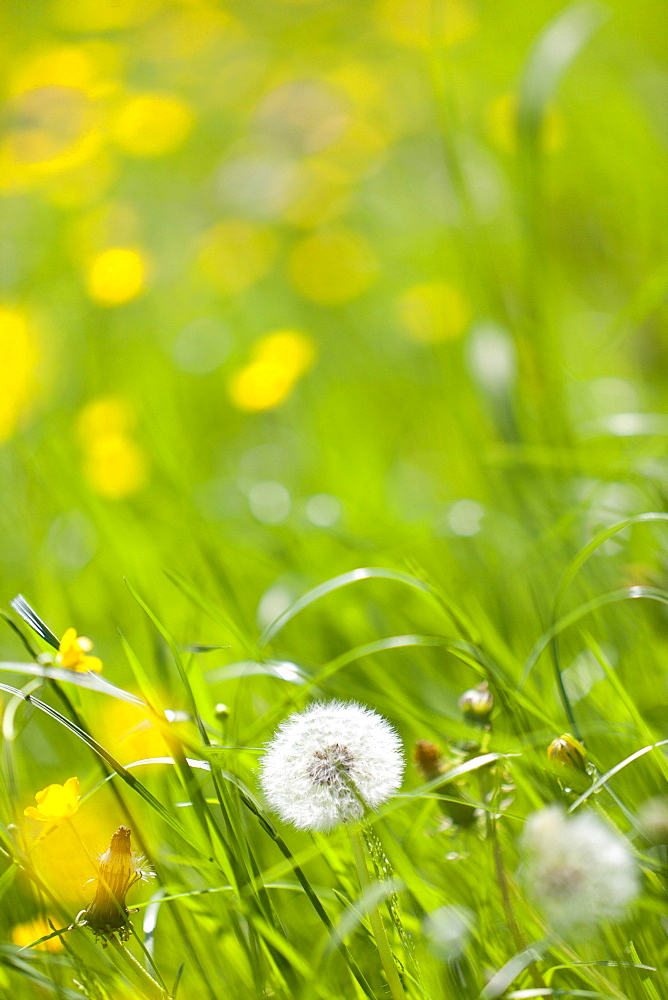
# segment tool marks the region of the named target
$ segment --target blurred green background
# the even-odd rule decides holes
[[[177,677],[151,624],[123,582],[126,576],[179,642],[228,646],[200,656],[205,671],[246,659],[260,631],[308,588],[360,566],[387,566],[428,579],[521,660],[547,625],[558,579],[572,558],[596,531],[633,514],[666,506],[668,161],[668,7],[657,0],[570,4],[533,0],[24,0],[2,5],[2,73],[0,338],[1,604],[22,591],[59,637],[69,625],[93,639],[109,680],[132,687],[118,629],[152,666],[168,707],[187,708]],[[368,581],[337,593],[286,628],[272,654],[314,668],[351,646],[385,636],[439,630],[420,596],[387,581]],[[403,723],[407,743],[457,719],[456,698],[474,679],[468,668],[438,652],[385,653],[373,671],[354,667],[327,692],[361,699]],[[637,652],[644,635],[657,662],[666,655],[664,612],[624,607],[595,615],[592,627],[649,721],[661,721],[666,675]],[[627,530],[602,546],[578,579],[571,602],[620,586],[664,584],[666,535],[660,527]],[[278,719],[292,701],[291,685],[272,677],[210,682],[210,717],[216,699],[234,705],[227,738],[257,744],[257,717]],[[82,747],[59,745],[57,727],[34,719],[17,761],[20,812],[39,788],[91,766]],[[583,730],[610,739],[610,764],[629,747],[628,718],[605,722],[606,689],[576,638],[565,653],[588,700]],[[121,739],[136,722],[124,705],[82,692],[98,733],[125,761],[150,754],[144,744]],[[567,725],[553,682],[543,678],[537,694],[558,727]],[[3,660],[26,658],[9,629],[0,636]]]

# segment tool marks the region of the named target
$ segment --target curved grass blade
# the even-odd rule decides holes
[[[582,567],[600,546],[626,528],[638,523],[668,522],[668,513],[656,512],[646,512],[630,516],[596,533],[589,543],[581,549],[570,563],[562,575],[557,586],[554,603],[555,614],[565,591],[573,581]]]
[[[118,761],[100,744],[91,736],[74,723],[52,707],[29,694],[24,694],[18,689],[0,682],[0,689],[25,701],[53,719],[73,733],[103,760],[112,767],[119,777],[144,799],[179,836],[192,846],[192,832],[187,831],[171,814],[161,802]],[[209,852],[203,852],[207,857]]]
[[[370,567],[357,569],[337,576],[315,587],[294,602],[272,622],[266,628],[258,640],[258,645],[260,649],[269,643],[281,629],[299,613],[323,597],[353,583],[363,580],[372,579],[383,579],[402,583],[420,591],[433,598],[434,594],[431,587],[418,578],[402,572],[383,568]]]
[[[664,746],[668,745],[668,738],[644,747],[634,753],[621,761],[602,775],[583,793],[579,797],[569,808],[567,812],[572,812],[584,802],[588,799],[590,795],[606,784],[608,780],[631,763],[654,750]]]
[[[534,144],[537,140],[547,105],[556,93],[562,78],[598,27],[607,19],[608,13],[603,6],[590,0],[569,4],[552,19],[538,36],[533,45],[526,63],[519,90],[518,111],[518,129]]]
[[[141,707],[146,707],[141,698],[114,685],[99,675],[91,672],[78,672],[66,669],[19,662],[0,662],[0,671],[23,674],[73,684],[82,688],[96,691]]]
[[[41,618],[37,614],[34,610],[22,595],[20,593],[10,601],[10,605],[29,626],[45,641],[56,649],[59,649],[60,641]]]
[[[643,599],[656,601],[663,604],[668,604],[668,592],[658,588],[636,585],[600,595],[581,605],[561,618],[543,634],[535,644],[527,659],[522,676],[518,684],[518,690],[522,689],[541,654],[553,638],[558,635],[571,625],[582,619],[588,614],[602,607],[627,600]]]

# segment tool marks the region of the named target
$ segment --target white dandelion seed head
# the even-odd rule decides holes
[[[593,813],[584,811],[568,817],[561,807],[553,805],[534,813],[527,819],[522,840],[526,856],[525,877],[529,891],[550,925],[561,935],[571,936],[602,921],[619,919],[640,890],[636,863],[625,839]]]
[[[283,820],[301,829],[325,831],[341,823],[355,821],[363,815],[365,807],[377,808],[400,788],[405,763],[401,740],[390,724],[374,711],[354,702],[333,701],[328,703],[315,703],[303,712],[294,714],[281,724],[261,761],[260,782],[269,805]]]

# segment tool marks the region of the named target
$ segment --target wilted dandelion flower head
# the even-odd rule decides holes
[[[590,811],[568,817],[560,806],[552,805],[531,815],[526,823],[523,835],[523,845],[526,856],[525,878],[530,893],[553,929],[567,937],[603,920],[613,920],[621,917],[627,905],[638,893],[638,876],[635,861],[624,839]]]
[[[327,703],[316,703],[303,712],[292,715],[279,728],[261,761],[261,784],[270,807],[285,820],[300,829],[327,830],[341,823],[355,821],[363,815],[365,807],[376,808],[400,788],[405,763],[400,738],[388,722],[374,711],[356,703],[334,701]]]

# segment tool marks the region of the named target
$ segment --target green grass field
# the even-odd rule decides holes
[[[460,1000],[545,997],[652,1000],[668,998],[667,622],[668,248],[668,7],[656,0],[534,0],[9,0],[0,11],[2,67],[0,337],[1,594],[0,996],[10,998],[234,1000]],[[294,828],[271,809],[260,782],[264,749],[282,722],[315,702],[356,702],[380,714],[398,732],[406,761],[402,784],[374,808],[326,830]],[[330,778],[306,767],[319,795],[339,794],[353,816],[368,802],[353,769],[365,756],[335,733],[315,757],[337,756]],[[457,705],[463,693],[486,683],[494,705],[477,723]],[[153,872],[116,849],[103,855],[120,825]],[[293,771],[286,763],[284,794],[291,799]]]

